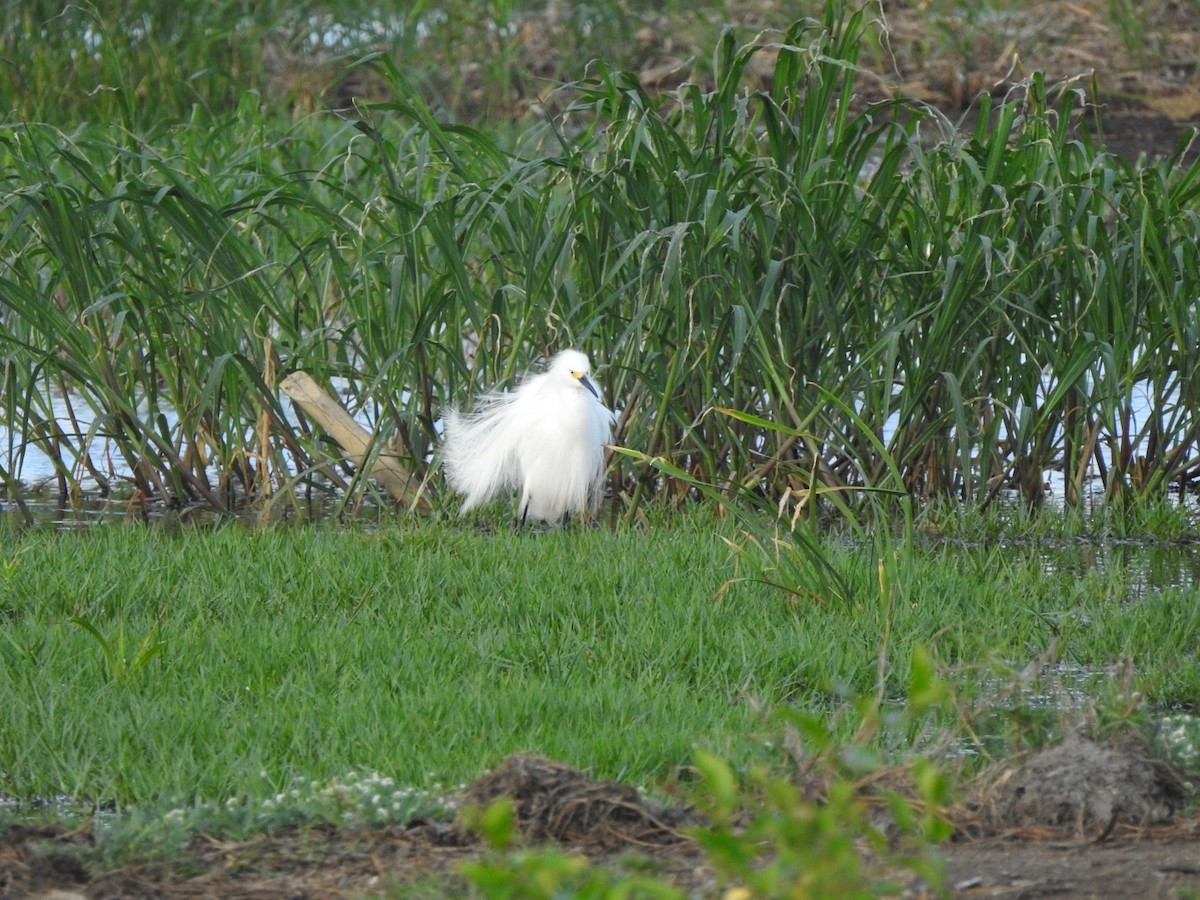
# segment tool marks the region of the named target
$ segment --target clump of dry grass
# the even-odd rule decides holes
[[[502,797],[515,802],[517,822],[523,836],[531,842],[553,841],[592,844],[603,847],[662,845],[686,841],[678,828],[699,821],[694,811],[683,808],[667,808],[643,800],[634,788],[625,784],[592,779],[575,769],[556,761],[525,755],[514,755],[505,758],[496,768],[468,785],[463,800],[468,807],[481,810]]]

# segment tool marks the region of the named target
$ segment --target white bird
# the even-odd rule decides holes
[[[470,412],[447,411],[441,454],[449,487],[465,496],[462,513],[490,500],[497,492],[521,490],[518,524],[529,519],[562,522],[573,513],[597,513],[603,494],[604,450],[611,437],[612,414],[605,408],[589,376],[591,367],[586,355],[576,350],[564,350],[554,357],[545,373],[527,377],[514,391],[487,393]]]

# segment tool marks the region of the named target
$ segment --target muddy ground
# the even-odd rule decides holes
[[[867,3],[855,97],[864,102],[900,97],[934,106],[952,123],[971,129],[982,93],[997,101],[1020,95],[1032,74],[1042,73],[1051,105],[1057,108],[1061,93],[1071,89],[1083,98],[1075,104],[1077,121],[1085,124],[1094,144],[1133,162],[1173,155],[1193,125],[1200,125],[1200,8],[1194,0],[1050,0],[1044,2],[976,4],[930,0],[879,0]],[[699,71],[694,61],[708,59],[712,31],[694,28],[696,18],[720,25],[714,17],[725,15],[764,45],[746,70],[750,88],[770,88],[780,31],[797,12],[787,0],[741,0],[736,4],[698,5],[691,23],[671,20],[672,13],[641,12],[634,45],[614,50],[610,62],[637,73],[642,84],[652,92],[668,92],[689,79],[711,88],[711,76]],[[584,74],[574,70],[562,17],[569,4],[549,3],[544,13],[528,15],[516,33],[523,61],[531,73],[551,81],[570,81]],[[532,111],[548,112],[542,96],[521,96],[518,88],[509,114],[518,119]],[[1185,158],[1200,156],[1200,142],[1194,143]],[[517,81],[540,87],[538,78]]]
[[[974,789],[972,798],[951,812],[955,838],[931,852],[944,861],[946,893],[955,897],[1177,897],[1200,891],[1200,818],[1194,814],[1195,792],[1184,776],[1138,748],[1076,740],[1037,753],[1018,766],[998,768]],[[268,831],[243,841],[196,834],[178,855],[107,868],[97,854],[91,826],[69,831],[58,825],[12,825],[0,831],[0,897],[79,898],[304,898],[376,896],[465,896],[469,889],[460,867],[489,853],[473,833],[453,822],[422,820],[399,826],[371,829],[316,827]],[[719,879],[686,831],[706,822],[694,809],[646,803],[630,786],[593,780],[565,765],[535,757],[515,755],[465,789],[465,805],[482,806],[499,797],[511,797],[526,844],[556,844],[619,870],[655,875],[698,897],[719,896],[732,885]],[[880,858],[867,864],[910,897],[935,897],[926,882]]]
[[[1194,126],[1200,126],[1200,5],[1182,0],[1151,0],[1130,4],[1101,0],[1050,0],[1038,4],[980,4],[978,14],[949,12],[956,7],[920,0],[882,0],[879,26],[890,53],[887,68],[879,68],[879,93],[915,97],[936,106],[953,121],[970,126],[979,95],[986,92],[999,101],[1034,72],[1043,72],[1051,101],[1062,89],[1080,91],[1086,100],[1083,109],[1096,144],[1132,162],[1173,155]],[[1194,142],[1184,158],[1196,159],[1200,149]],[[1123,22],[1113,14],[1123,8],[1128,16]]]
[[[11,827],[0,832],[0,897],[66,900],[77,898],[345,898],[371,896],[466,896],[468,886],[457,867],[483,855],[479,845],[442,826],[419,822],[410,826],[361,831],[323,828],[262,834],[249,841],[225,841],[209,836],[196,837],[172,865],[151,862],[108,869],[87,863],[92,841],[90,832],[47,827]],[[1066,830],[1001,830],[991,835],[952,843],[938,851],[945,858],[946,884],[951,897],[1064,898],[1165,898],[1195,896],[1200,889],[1200,823],[1193,819],[1158,829],[1121,826],[1102,841],[1078,837]],[[599,852],[567,844],[599,861],[633,869],[632,859],[649,860],[649,872],[687,889],[694,896],[720,896],[720,887],[694,845]],[[920,882],[899,880],[909,897],[936,897]]]

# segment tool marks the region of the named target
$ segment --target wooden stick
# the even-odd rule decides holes
[[[370,447],[371,435],[333,398],[327,393],[305,372],[297,371],[285,377],[280,384],[281,390],[339,444],[345,457],[355,465],[361,467]],[[376,456],[369,474],[397,501],[408,504],[419,500],[420,482],[392,455],[382,452]]]

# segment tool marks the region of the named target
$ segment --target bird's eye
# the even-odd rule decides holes
[[[574,370],[569,373],[573,379],[578,379],[582,377],[583,373],[579,371],[574,371]]]

